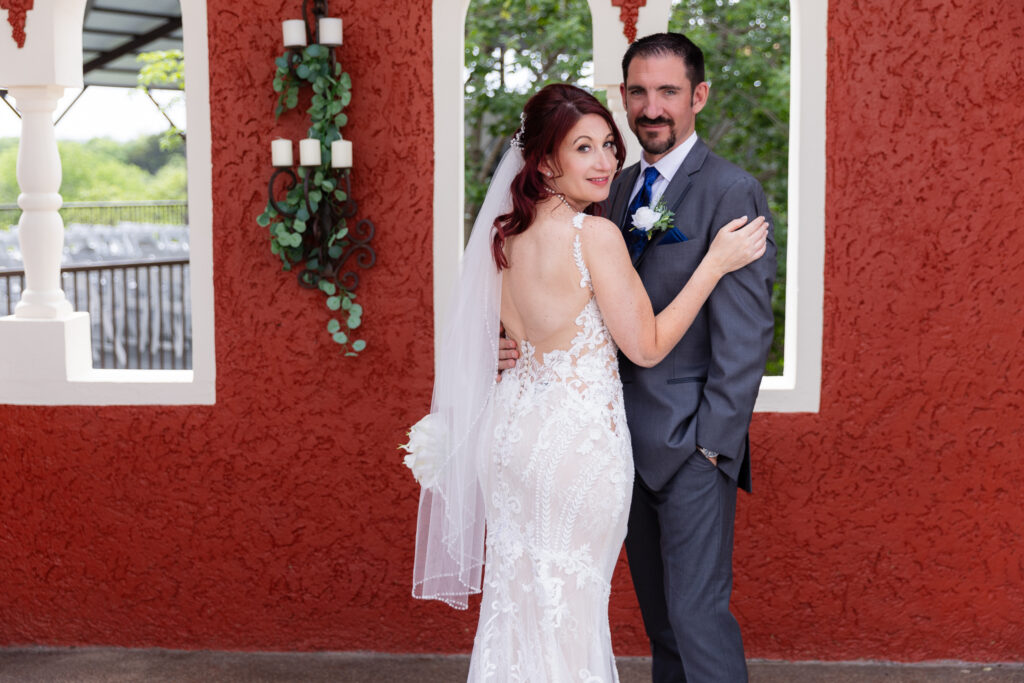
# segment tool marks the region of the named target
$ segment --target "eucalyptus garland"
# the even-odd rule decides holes
[[[340,130],[348,121],[343,110],[351,101],[351,78],[333,58],[328,46],[313,44],[300,50],[290,50],[275,60],[276,68],[273,87],[278,94],[275,118],[297,107],[300,87],[312,87],[311,105],[307,111],[311,120],[307,137],[319,139],[321,148],[320,166],[297,167],[298,182],[290,184],[284,198],[276,202],[281,211],[277,211],[269,200],[265,209],[257,218],[258,225],[269,228],[271,252],[280,258],[285,271],[297,270],[301,286],[322,291],[328,309],[339,314],[328,322],[327,331],[347,356],[355,356],[367,346],[365,341],[350,336],[361,325],[362,307],[354,301],[356,280],[353,273],[340,276],[339,272],[353,245],[342,206],[348,197],[339,184],[339,177],[331,168],[331,143],[341,138]],[[323,214],[330,216],[329,222],[322,219]]]

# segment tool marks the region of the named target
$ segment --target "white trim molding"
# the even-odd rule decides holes
[[[790,0],[792,50],[791,69],[787,269],[784,362],[784,375],[763,377],[755,409],[761,412],[818,412],[820,400],[823,317],[825,182],[825,119],[827,31],[827,0]],[[463,89],[465,19],[471,0],[433,0],[434,167],[434,230],[433,235],[435,355],[440,352],[441,328],[458,276],[463,249],[464,159],[464,126]],[[618,17],[619,8],[611,6],[611,0],[588,0],[592,12],[596,88],[605,89],[617,121],[624,127],[624,116],[618,94],[621,56],[627,46]],[[638,37],[667,29],[672,0],[649,0],[638,15]],[[630,158],[638,158],[638,144],[630,147]]]
[[[783,370],[782,376],[766,376],[762,380],[754,411],[767,412],[818,412],[820,403],[823,323],[825,220],[827,37],[828,0],[790,0],[791,39],[792,43],[789,147],[787,272]]]
[[[15,315],[0,319],[0,398],[0,403],[38,405],[170,405],[215,403],[215,365],[212,236],[212,184],[207,7],[205,0],[181,0],[186,78],[186,107],[188,119],[187,160],[190,248],[190,282],[193,347],[192,370],[104,370],[91,368],[89,313],[69,313],[56,306],[54,315]],[[39,22],[72,23],[69,15],[57,18],[38,7],[28,13],[26,47],[34,36],[48,38],[57,33]],[[60,82],[81,81],[81,42],[82,16],[77,16],[77,75],[73,78],[62,76]]]

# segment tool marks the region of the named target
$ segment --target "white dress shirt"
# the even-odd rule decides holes
[[[694,132],[684,142],[653,164],[658,169],[659,175],[652,187],[652,205],[657,204],[675,174],[698,139],[698,135]],[[631,202],[636,196],[642,186],[645,172],[650,165],[641,155],[640,166],[640,172],[630,195]]]

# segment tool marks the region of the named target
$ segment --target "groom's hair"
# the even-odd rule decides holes
[[[659,33],[646,36],[632,43],[627,50],[622,60],[623,84],[627,83],[628,71],[630,64],[635,57],[645,58],[654,56],[675,55],[683,60],[691,87],[691,96],[697,85],[705,80],[705,70],[703,53],[700,48],[684,35],[679,33]]]

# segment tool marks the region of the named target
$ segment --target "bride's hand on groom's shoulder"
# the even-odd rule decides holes
[[[499,338],[498,357],[498,372],[497,381],[501,382],[501,372],[514,368],[519,355],[517,343],[513,340],[503,336]]]

